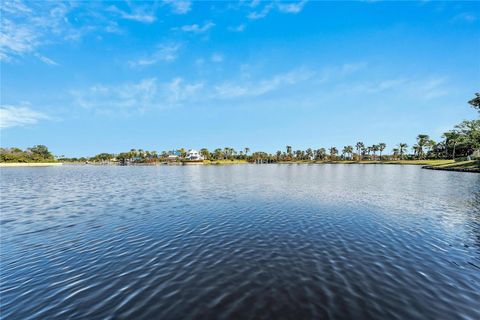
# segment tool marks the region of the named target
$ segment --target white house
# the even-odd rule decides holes
[[[187,154],[185,158],[187,160],[195,160],[199,161],[204,160],[204,157],[197,151],[193,149],[190,149],[187,153]]]

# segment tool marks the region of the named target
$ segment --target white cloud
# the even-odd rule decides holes
[[[131,11],[132,12],[128,12],[121,10],[117,7],[113,5],[109,7],[109,11],[116,13],[122,18],[124,19],[131,20],[144,23],[152,23],[156,21],[156,17],[153,13],[145,12],[148,11],[144,8],[140,7],[133,7]]]
[[[254,7],[258,6],[258,4],[262,1],[258,0],[252,0],[249,5],[249,6],[253,8]]]
[[[83,91],[75,90],[71,92],[76,102],[76,104],[84,108],[95,109],[100,112],[119,111],[129,112],[136,111],[142,111],[151,107],[157,92],[157,87],[156,78],[146,78],[137,83],[126,83],[115,86],[95,85]]]
[[[204,85],[200,82],[194,83],[186,83],[182,78],[178,77],[172,80],[171,82],[166,85],[166,100],[171,104],[177,104],[183,101],[187,100],[192,97],[202,89]]]
[[[102,29],[101,24],[106,22],[111,26],[112,21],[108,21],[96,12],[94,13],[90,12],[86,15],[90,17],[95,17],[96,26],[88,25],[70,24],[69,16],[77,4],[70,2],[53,2],[48,1],[24,3],[20,1],[3,1],[0,7],[0,60],[8,62],[17,61],[18,59],[27,55],[31,55],[50,65],[57,64],[53,60],[38,53],[38,50],[43,46],[54,43],[67,40],[77,40],[88,33],[97,30],[103,30],[108,32],[115,31],[112,29]]]
[[[250,12],[247,16],[248,19],[255,20],[261,19],[266,17],[271,11],[275,9],[279,12],[284,13],[296,14],[302,11],[304,7],[308,0],[300,0],[302,1],[290,2],[285,2],[281,1],[275,2],[271,2],[265,5],[262,9],[258,11],[254,11]],[[252,2],[248,7],[256,7],[258,4],[258,2]]]
[[[199,24],[185,25],[179,28],[174,28],[174,30],[178,30],[178,29],[185,32],[200,33],[204,33],[216,25],[212,22],[211,21],[204,23],[204,25],[203,26],[197,25]]]
[[[141,113],[149,110],[167,108],[181,104],[186,101],[196,100],[200,97],[199,93],[203,90],[204,86],[203,82],[189,82],[180,77],[175,77],[171,81],[159,83],[156,78],[147,78],[135,83],[126,83],[115,85],[106,85],[98,84],[90,87],[85,90],[74,90],[71,93],[77,106],[92,110],[101,114],[124,114]]]
[[[218,53],[213,53],[211,57],[211,61],[217,63],[224,61],[222,60],[224,59],[222,54]]]
[[[393,94],[398,94],[402,96],[408,96],[416,99],[429,100],[441,97],[449,94],[450,90],[448,89],[447,78],[442,77],[412,78],[403,77],[388,79],[372,82],[366,82],[347,86],[351,92],[369,94],[375,94],[389,92]]]
[[[37,35],[32,27],[28,26],[18,25],[6,18],[1,18],[1,27],[2,31],[0,34],[0,56],[1,60],[10,61],[14,55],[15,56],[34,51],[40,42]]]
[[[286,73],[276,75],[268,79],[265,79],[255,83],[249,83],[237,84],[229,82],[215,86],[215,97],[223,99],[229,99],[241,97],[253,97],[258,96],[289,86],[296,84],[309,79],[315,74],[307,69],[297,69]]]
[[[58,63],[49,58],[42,55],[38,53],[35,53],[35,55],[38,59],[47,64],[57,66],[58,64]]]
[[[254,20],[260,19],[266,17],[274,7],[272,3],[265,5],[261,11],[257,12],[252,12],[247,15],[247,18]]]
[[[27,107],[22,107],[9,105],[5,105],[0,107],[0,128],[6,128],[36,124],[40,120],[49,119],[49,117],[45,114],[31,109]]]
[[[233,27],[229,27],[228,30],[232,32],[242,32],[244,31],[246,27],[245,24],[240,24],[240,25]]]
[[[181,45],[177,43],[173,43],[171,44],[162,44],[158,46],[156,52],[151,55],[145,57],[134,61],[129,62],[130,66],[142,66],[151,65],[156,63],[160,61],[170,62],[176,60]]]
[[[468,12],[464,12],[457,15],[453,18],[453,22],[461,22],[472,23],[476,21],[477,20],[477,16],[472,13]]]
[[[173,13],[180,14],[184,14],[188,13],[191,9],[192,5],[192,2],[191,1],[181,0],[164,0],[165,3],[171,6],[172,10]]]
[[[307,1],[306,0],[302,0],[302,1],[291,3],[281,3],[283,2],[278,3],[278,8],[280,12],[288,13],[292,13],[295,14],[300,12],[303,8]]]

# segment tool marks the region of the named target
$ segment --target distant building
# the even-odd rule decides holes
[[[195,161],[199,161],[204,160],[204,157],[197,151],[193,149],[190,149],[187,153],[186,157],[185,158],[186,160]]]
[[[179,158],[179,156],[174,154],[170,154],[169,156],[168,154],[167,160],[170,161],[177,161]]]

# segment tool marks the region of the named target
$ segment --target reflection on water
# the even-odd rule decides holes
[[[429,171],[410,166],[360,165],[243,165],[245,166],[123,167],[68,166],[55,168],[9,168],[1,170],[1,222],[1,314],[4,319],[128,318],[133,319],[236,318],[277,319],[327,318],[384,319],[437,319],[480,318],[480,174]]]

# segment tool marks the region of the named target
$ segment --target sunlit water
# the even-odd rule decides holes
[[[480,178],[478,174],[430,171],[410,166],[364,165],[239,165],[235,166],[168,166],[146,167],[72,166],[44,168],[1,168],[1,285],[1,318],[6,319],[300,319],[341,318],[364,319],[480,319]]]

